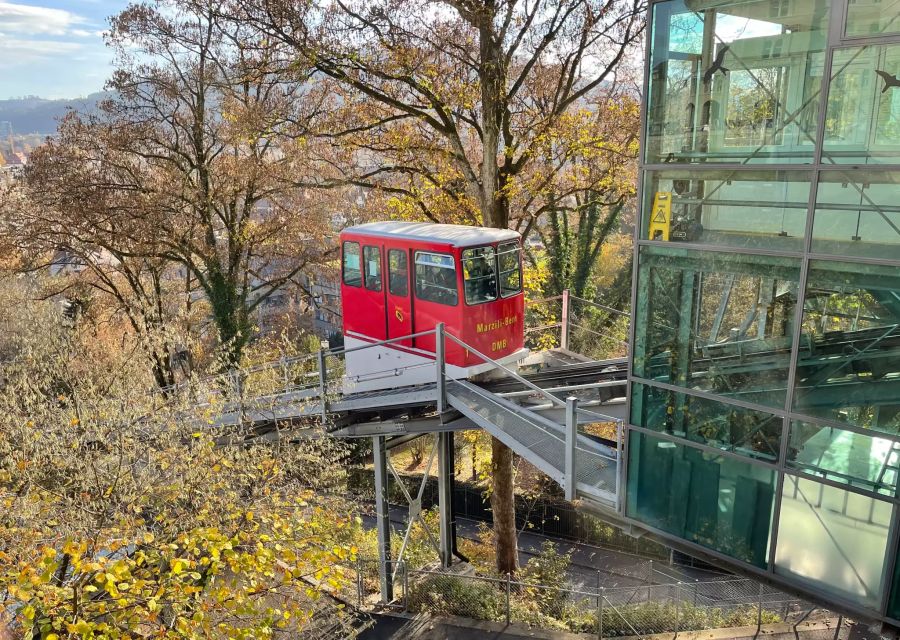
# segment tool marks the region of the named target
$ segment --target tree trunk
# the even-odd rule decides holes
[[[515,574],[518,567],[517,533],[515,517],[513,452],[493,436],[491,440],[492,460],[491,466],[492,478],[491,507],[493,512],[494,536],[496,551],[496,567],[500,574]]]

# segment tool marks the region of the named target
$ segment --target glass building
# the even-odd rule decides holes
[[[643,125],[640,220],[637,225],[624,510],[627,520],[689,550],[704,553],[729,566],[810,595],[843,610],[900,625],[900,565],[896,562],[900,513],[897,489],[900,471],[900,0],[661,0],[650,5]]]

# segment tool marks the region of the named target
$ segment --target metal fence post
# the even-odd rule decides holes
[[[602,640],[603,636],[603,622],[605,593],[605,589],[601,586],[598,599],[598,636],[599,640]]]
[[[699,581],[700,580],[695,578],[694,588],[693,593],[693,604],[696,608],[697,604],[698,586]]]
[[[577,409],[578,399],[574,397],[567,397],[566,404],[565,422],[566,426],[565,441],[565,458],[564,481],[565,499],[571,501],[575,499],[576,487],[575,459],[577,436]]]
[[[403,564],[403,608],[404,612],[408,612],[409,606],[409,591],[408,587],[409,583],[408,567],[408,563],[404,559]]]
[[[319,384],[319,390],[321,409],[321,418],[323,426],[327,422],[328,404],[326,395],[327,391],[327,376],[325,352],[321,349],[318,352]]]
[[[506,613],[505,611],[506,619],[506,624],[509,625],[511,620],[510,600],[511,596],[511,574],[507,572],[506,577],[506,591],[505,595]]]
[[[758,602],[757,630],[758,633],[760,631],[762,622],[762,604],[763,590],[764,588],[762,584],[759,585]]]
[[[560,348],[565,349],[569,349],[569,315],[570,293],[568,289],[565,289],[562,293],[561,326]]]
[[[675,602],[675,630],[676,636],[680,629],[680,622],[679,617],[680,613],[681,591],[681,584],[680,580],[677,585],[676,597]]]
[[[358,608],[362,609],[363,597],[363,566],[362,560],[359,556],[357,559],[357,592]]]
[[[446,394],[446,375],[445,352],[445,327],[444,323],[438,323],[435,328],[435,352],[436,374],[436,381],[437,411],[439,415],[445,412],[447,403]]]

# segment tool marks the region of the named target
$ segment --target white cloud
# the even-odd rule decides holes
[[[28,35],[48,35],[57,36],[66,35],[73,25],[85,23],[85,19],[72,12],[60,9],[11,3],[0,0],[0,22],[6,31]]]
[[[24,66],[31,62],[49,59],[61,56],[69,56],[82,50],[83,46],[77,43],[47,40],[26,40],[5,38],[0,41],[0,69]]]
[[[91,30],[83,29],[77,28],[79,29],[71,29],[68,33],[73,36],[77,37],[88,38],[103,37],[105,33],[103,30]]]

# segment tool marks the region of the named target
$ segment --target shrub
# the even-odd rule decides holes
[[[695,606],[686,602],[680,602],[677,607],[674,603],[645,602],[639,604],[615,607],[605,607],[603,611],[603,635],[611,637],[658,633],[681,631],[696,631],[708,629],[750,626],[757,624],[757,610],[755,606],[749,605],[729,610],[713,607]],[[595,611],[568,619],[568,625],[571,631],[593,633],[597,633],[597,616]],[[781,618],[775,613],[763,610],[762,624],[780,623]]]
[[[522,581],[544,587],[525,587],[525,591],[533,598],[542,614],[559,618],[563,617],[568,595],[564,589],[567,587],[567,574],[571,560],[572,552],[560,553],[554,543],[548,540],[543,542],[541,552],[529,560],[522,572]]]
[[[492,584],[483,581],[449,575],[429,575],[428,577],[410,586],[409,599],[409,609],[415,612],[428,612],[434,615],[455,615],[480,620],[498,620],[503,616],[505,607],[502,596]]]

